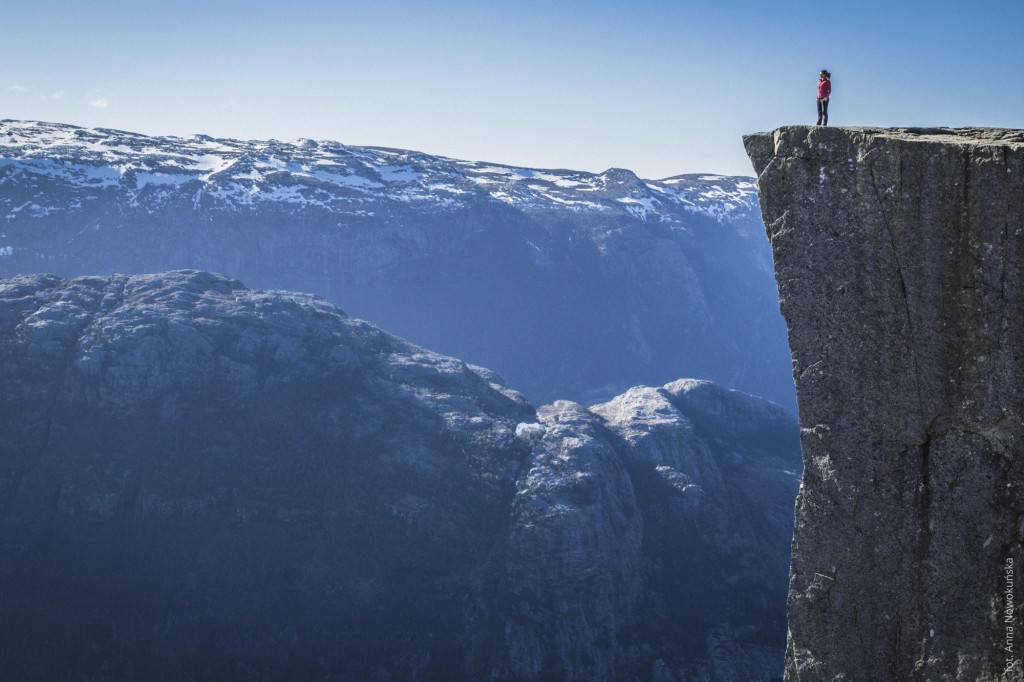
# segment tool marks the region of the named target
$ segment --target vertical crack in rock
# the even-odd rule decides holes
[[[878,207],[882,225],[887,235],[895,266],[895,272],[903,304],[903,312],[907,327],[908,345],[913,360],[918,410],[921,419],[925,419],[925,407],[921,392],[922,376],[909,294],[900,255],[900,249],[887,213],[886,205],[878,188],[875,164],[868,164],[871,176],[871,185]],[[916,565],[923,567],[928,566],[931,540],[931,488],[929,463],[931,440],[930,431],[926,430],[924,442],[916,449],[916,456],[920,464],[919,479],[916,506],[918,517],[918,537],[914,554]],[[923,580],[923,573],[915,574],[916,617],[920,655],[913,668],[914,679],[921,681],[928,650],[928,592]],[[900,154],[896,179],[899,184],[897,192],[902,191],[903,155]]]
[[[931,529],[931,516],[932,494],[930,477],[931,435],[927,434],[925,440],[918,449],[918,457],[920,467],[918,497],[918,538],[915,550],[915,564],[921,569],[915,575],[915,588],[918,641],[920,645],[920,656],[914,667],[915,679],[925,679],[923,673],[928,654],[929,612],[927,578],[932,538]]]
[[[877,202],[882,223],[888,237],[895,265],[897,279],[903,302],[903,306],[908,333],[908,346],[911,351],[914,364],[919,411],[922,418],[925,414],[924,406],[921,396],[921,376],[920,365],[915,340],[913,317],[910,308],[909,294],[903,272],[898,244],[891,225],[888,218],[884,202],[878,188],[874,163],[868,166],[871,176],[871,185]],[[903,167],[901,158],[897,177],[902,177]]]
[[[795,368],[805,475],[796,507],[789,600],[786,678],[789,682],[909,680],[924,682],[1024,682],[1022,627],[1019,608],[1006,621],[1005,567],[1024,566],[1021,489],[1024,473],[1024,132],[989,129],[854,129],[793,126],[745,137],[744,142],[757,174],[763,219],[771,237],[777,281]],[[1006,652],[1007,627],[1018,636]]]

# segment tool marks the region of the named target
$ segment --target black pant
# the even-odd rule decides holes
[[[817,99],[817,112],[818,114],[817,125],[828,125],[828,108],[829,98]]]

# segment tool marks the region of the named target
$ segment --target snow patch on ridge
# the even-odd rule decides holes
[[[428,210],[456,210],[485,197],[521,210],[590,212],[679,225],[685,213],[701,214],[722,221],[739,212],[757,212],[756,187],[751,179],[713,175],[685,175],[659,180],[641,180],[629,170],[611,169],[600,174],[557,169],[535,169],[480,162],[462,161],[409,151],[372,147],[350,147],[336,142],[302,139],[292,142],[219,139],[201,135],[186,137],[154,137],[108,129],[92,129],[60,124],[0,120],[0,185],[30,186],[32,175],[61,182],[71,190],[66,206],[49,206],[45,211],[68,210],[96,197],[95,190],[127,192],[130,204],[137,206],[135,194],[148,187],[147,201],[168,201],[179,191],[183,200],[200,207],[204,196],[230,207],[252,207],[263,202],[289,203],[350,215],[352,200],[367,204],[385,202],[422,205]],[[45,203],[41,195],[28,205]],[[8,204],[8,217],[17,212]]]

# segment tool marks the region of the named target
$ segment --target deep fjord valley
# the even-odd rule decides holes
[[[173,138],[27,121],[2,121],[0,135],[0,676],[6,679],[177,680],[639,680],[656,682],[750,680],[1021,680],[1012,568],[1024,562],[1021,497],[1024,181],[1021,132],[985,129],[783,128],[744,140],[758,178],[688,175],[648,181],[620,168],[598,173],[523,168],[334,142]]]
[[[161,138],[51,124],[4,121],[0,135],[0,201],[7,217],[0,240],[4,404],[2,497],[4,552],[0,654],[5,676],[110,679],[572,679],[773,679],[782,671],[789,541],[800,466],[789,357],[751,179],[693,175],[648,182],[616,168],[601,174],[526,169],[333,143]],[[772,395],[781,406],[731,388]]]

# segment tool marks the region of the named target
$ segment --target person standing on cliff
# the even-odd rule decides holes
[[[828,126],[828,106],[831,90],[830,73],[823,68],[820,73],[817,88],[817,110],[818,116],[816,125],[823,126]]]

